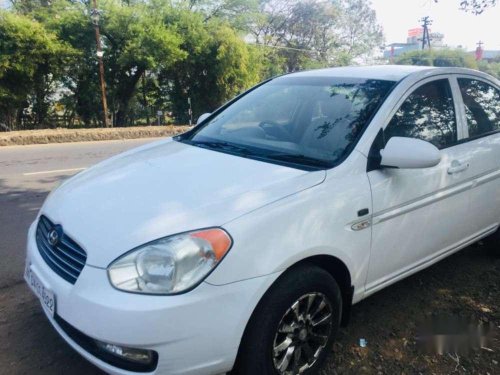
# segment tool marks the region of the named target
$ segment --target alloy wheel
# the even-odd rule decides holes
[[[286,312],[279,323],[277,332],[274,339],[273,346],[273,359],[274,367],[280,375],[294,375],[303,373],[314,365],[327,344],[332,331],[333,323],[333,309],[328,299],[324,294],[315,292],[306,294],[297,299]]]

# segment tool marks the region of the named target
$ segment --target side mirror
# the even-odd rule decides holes
[[[201,115],[200,115],[196,123],[196,125],[200,124],[202,122],[212,114],[210,113],[205,113]]]
[[[383,150],[380,151],[382,157],[381,164],[382,167],[389,167],[405,169],[414,169],[434,167],[440,163],[441,157],[439,149],[432,144],[423,140],[401,137],[391,137]]]

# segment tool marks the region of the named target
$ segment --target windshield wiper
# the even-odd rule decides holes
[[[319,159],[314,158],[301,154],[294,154],[275,152],[252,151],[251,149],[239,145],[224,141],[200,141],[191,140],[183,142],[199,147],[225,152],[242,156],[249,156],[259,160],[271,160],[280,161],[293,164],[312,167],[320,169],[325,169],[330,167],[329,162]]]
[[[330,163],[326,161],[314,158],[301,154],[276,153],[271,153],[265,156],[268,158],[287,162],[304,165],[309,165],[317,167],[326,168],[330,168]]]
[[[194,141],[192,139],[189,143],[195,146],[211,149],[218,149],[229,152],[236,153],[244,155],[256,155],[252,151],[245,147],[223,141]]]

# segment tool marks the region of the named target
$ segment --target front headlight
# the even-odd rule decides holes
[[[116,288],[124,291],[151,294],[175,294],[183,292],[195,286],[203,280],[226,254],[232,245],[232,241],[229,235],[223,230],[219,228],[214,228],[185,233],[167,237],[146,244],[135,249],[114,261],[108,268],[108,273],[111,284]]]

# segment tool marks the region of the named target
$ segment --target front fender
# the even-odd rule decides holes
[[[344,262],[350,272],[352,283],[356,291],[355,300],[359,300],[364,288],[368,266],[371,241],[371,228],[353,232],[349,224],[358,220],[357,211],[366,208],[372,209],[370,187],[364,168],[357,169],[346,165],[342,168],[339,167],[327,176],[326,182],[275,202],[230,222],[223,226],[231,235],[234,241],[234,246],[206,281],[212,284],[220,285],[283,271],[298,262],[311,256],[322,255],[333,256]]]

